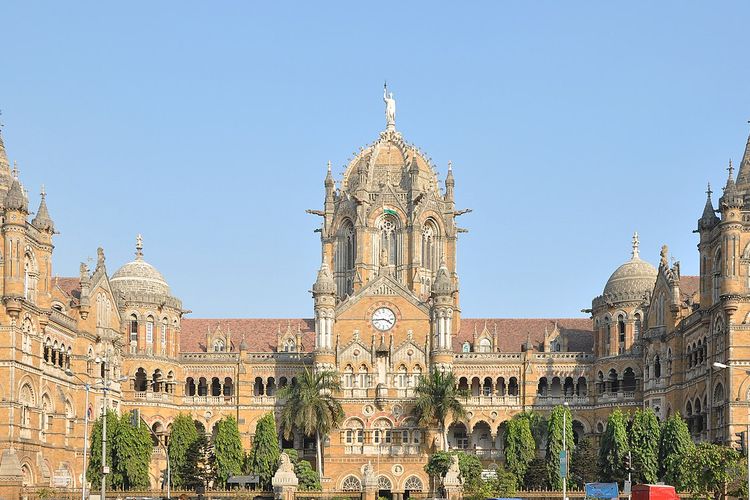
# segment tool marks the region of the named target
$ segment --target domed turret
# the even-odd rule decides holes
[[[638,235],[636,232],[633,237],[633,247],[631,259],[617,268],[612,274],[605,285],[601,298],[608,303],[613,303],[627,301],[635,301],[642,300],[646,294],[652,291],[657,275],[657,269],[649,263],[640,259],[639,254],[639,244]]]
[[[159,295],[170,296],[169,286],[160,272],[150,264],[143,260],[142,243],[142,237],[138,234],[136,248],[136,259],[124,265],[113,274],[110,280],[111,285],[117,292],[141,294]]]

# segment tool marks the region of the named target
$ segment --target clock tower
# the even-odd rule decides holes
[[[386,128],[375,141],[357,151],[345,166],[340,180],[334,178],[330,163],[325,179],[324,209],[307,211],[321,217],[322,265],[314,288],[316,327],[316,365],[336,368],[359,394],[366,397],[398,393],[397,374],[423,372],[434,362],[442,366],[450,365],[452,358],[452,334],[459,329],[460,315],[456,269],[457,215],[454,204],[454,178],[450,163],[443,189],[432,161],[417,147],[405,140],[395,126],[395,101],[391,93],[386,101]]]

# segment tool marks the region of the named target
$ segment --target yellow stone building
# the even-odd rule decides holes
[[[325,439],[323,485],[326,490],[359,490],[365,465],[372,462],[381,489],[399,499],[430,487],[422,466],[436,447],[435,429],[420,428],[410,411],[416,383],[429,370],[452,370],[468,393],[466,420],[450,425],[449,446],[476,454],[489,466],[502,460],[504,423],[516,413],[531,409],[544,413],[566,400],[571,405],[576,436],[600,434],[612,408],[652,407],[662,419],[678,411],[687,418],[694,439],[726,442],[747,424],[750,390],[750,240],[750,140],[735,181],[732,170],[716,211],[709,196],[698,224],[700,276],[682,276],[664,246],[658,268],[641,259],[636,234],[630,259],[615,270],[600,295],[593,299],[590,318],[534,319],[462,318],[456,265],[460,211],[454,204],[455,181],[451,167],[443,183],[425,154],[402,137],[395,127],[395,103],[386,95],[386,129],[350,161],[341,179],[335,180],[328,166],[322,210],[309,210],[321,219],[322,262],[309,264],[319,268],[312,289],[311,318],[255,319],[192,319],[158,270],[144,259],[142,240],[137,239],[135,259],[110,274],[101,248],[94,270],[82,264],[78,277],[56,277],[52,269],[54,227],[43,193],[37,213],[30,221],[28,197],[0,142],[0,211],[2,230],[0,329],[0,421],[8,423],[0,437],[0,484],[81,486],[85,415],[95,419],[104,405],[101,390],[84,391],[105,375],[110,383],[108,406],[121,413],[138,408],[162,444],[168,441],[171,421],[178,412],[188,412],[210,430],[224,415],[236,415],[246,448],[251,444],[257,420],[265,413],[280,410],[275,391],[292,382],[304,367],[335,369],[341,376],[346,418],[341,428]],[[299,435],[284,444],[313,460],[315,441]],[[165,464],[163,448],[155,443],[151,479],[156,487]],[[732,368],[712,371],[714,361]]]

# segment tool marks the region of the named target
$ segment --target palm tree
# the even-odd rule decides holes
[[[321,438],[340,425],[344,418],[344,411],[333,395],[340,387],[340,381],[338,375],[332,371],[313,372],[306,368],[300,376],[296,384],[289,385],[278,391],[277,398],[286,399],[280,415],[281,429],[286,439],[290,439],[293,435],[294,429],[298,429],[306,436],[315,435],[316,443],[316,458],[317,470],[322,478],[323,472]]]
[[[444,372],[432,370],[427,377],[422,377],[416,389],[417,398],[415,404],[415,411],[420,424],[428,426],[436,422],[442,438],[442,449],[447,451],[448,447],[447,434],[447,421],[450,417],[454,422],[464,417],[466,412],[460,398],[466,397],[466,391],[459,390],[455,375],[451,372]]]

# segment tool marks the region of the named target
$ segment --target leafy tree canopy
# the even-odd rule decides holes
[[[663,423],[659,440],[659,449],[658,456],[660,477],[668,484],[674,485],[678,490],[683,490],[687,485],[683,473],[682,465],[683,457],[692,451],[694,445],[690,437],[688,427],[678,412]]]
[[[268,413],[258,420],[251,450],[248,456],[247,465],[245,472],[259,475],[259,484],[262,489],[266,491],[271,491],[271,480],[276,471],[280,454],[276,425],[273,413]]]
[[[601,479],[605,481],[612,481],[623,482],[627,475],[624,469],[624,462],[629,450],[627,431],[627,419],[624,413],[620,409],[616,409],[608,416],[607,425],[605,431],[601,438],[598,463]]]
[[[632,418],[629,435],[629,445],[632,455],[632,465],[634,469],[633,482],[652,484],[658,479],[658,460],[660,429],[658,418],[651,408],[644,409],[636,411]]]
[[[708,443],[700,443],[689,450],[684,456],[682,462],[682,474],[685,489],[708,500],[721,497],[727,487],[745,477],[740,455],[737,451],[729,447]]]
[[[572,416],[569,409],[562,405],[557,405],[552,411],[549,418],[547,428],[546,466],[547,472],[547,482],[550,487],[555,490],[562,489],[562,478],[560,474],[560,452],[563,451],[563,435],[565,435],[565,447],[568,453],[572,451],[574,444],[574,439],[572,423]],[[570,456],[568,456],[568,467],[570,464]],[[562,427],[565,422],[565,428]]]
[[[199,436],[195,423],[190,415],[179,413],[175,418],[172,423],[168,449],[171,468],[171,478],[172,484],[177,488],[184,487],[183,472],[187,470],[186,463],[189,457],[188,451],[194,442],[198,440]]]
[[[216,477],[218,484],[222,487],[226,487],[227,481],[230,477],[240,474],[242,467],[244,455],[237,422],[233,416],[230,415],[219,421],[216,434],[214,441],[214,452],[216,464]]]
[[[535,458],[536,452],[536,443],[532,434],[529,417],[525,415],[521,415],[510,420],[507,424],[505,436],[505,451],[506,467],[509,472],[515,476],[517,485],[523,484],[525,475],[530,462]]]

